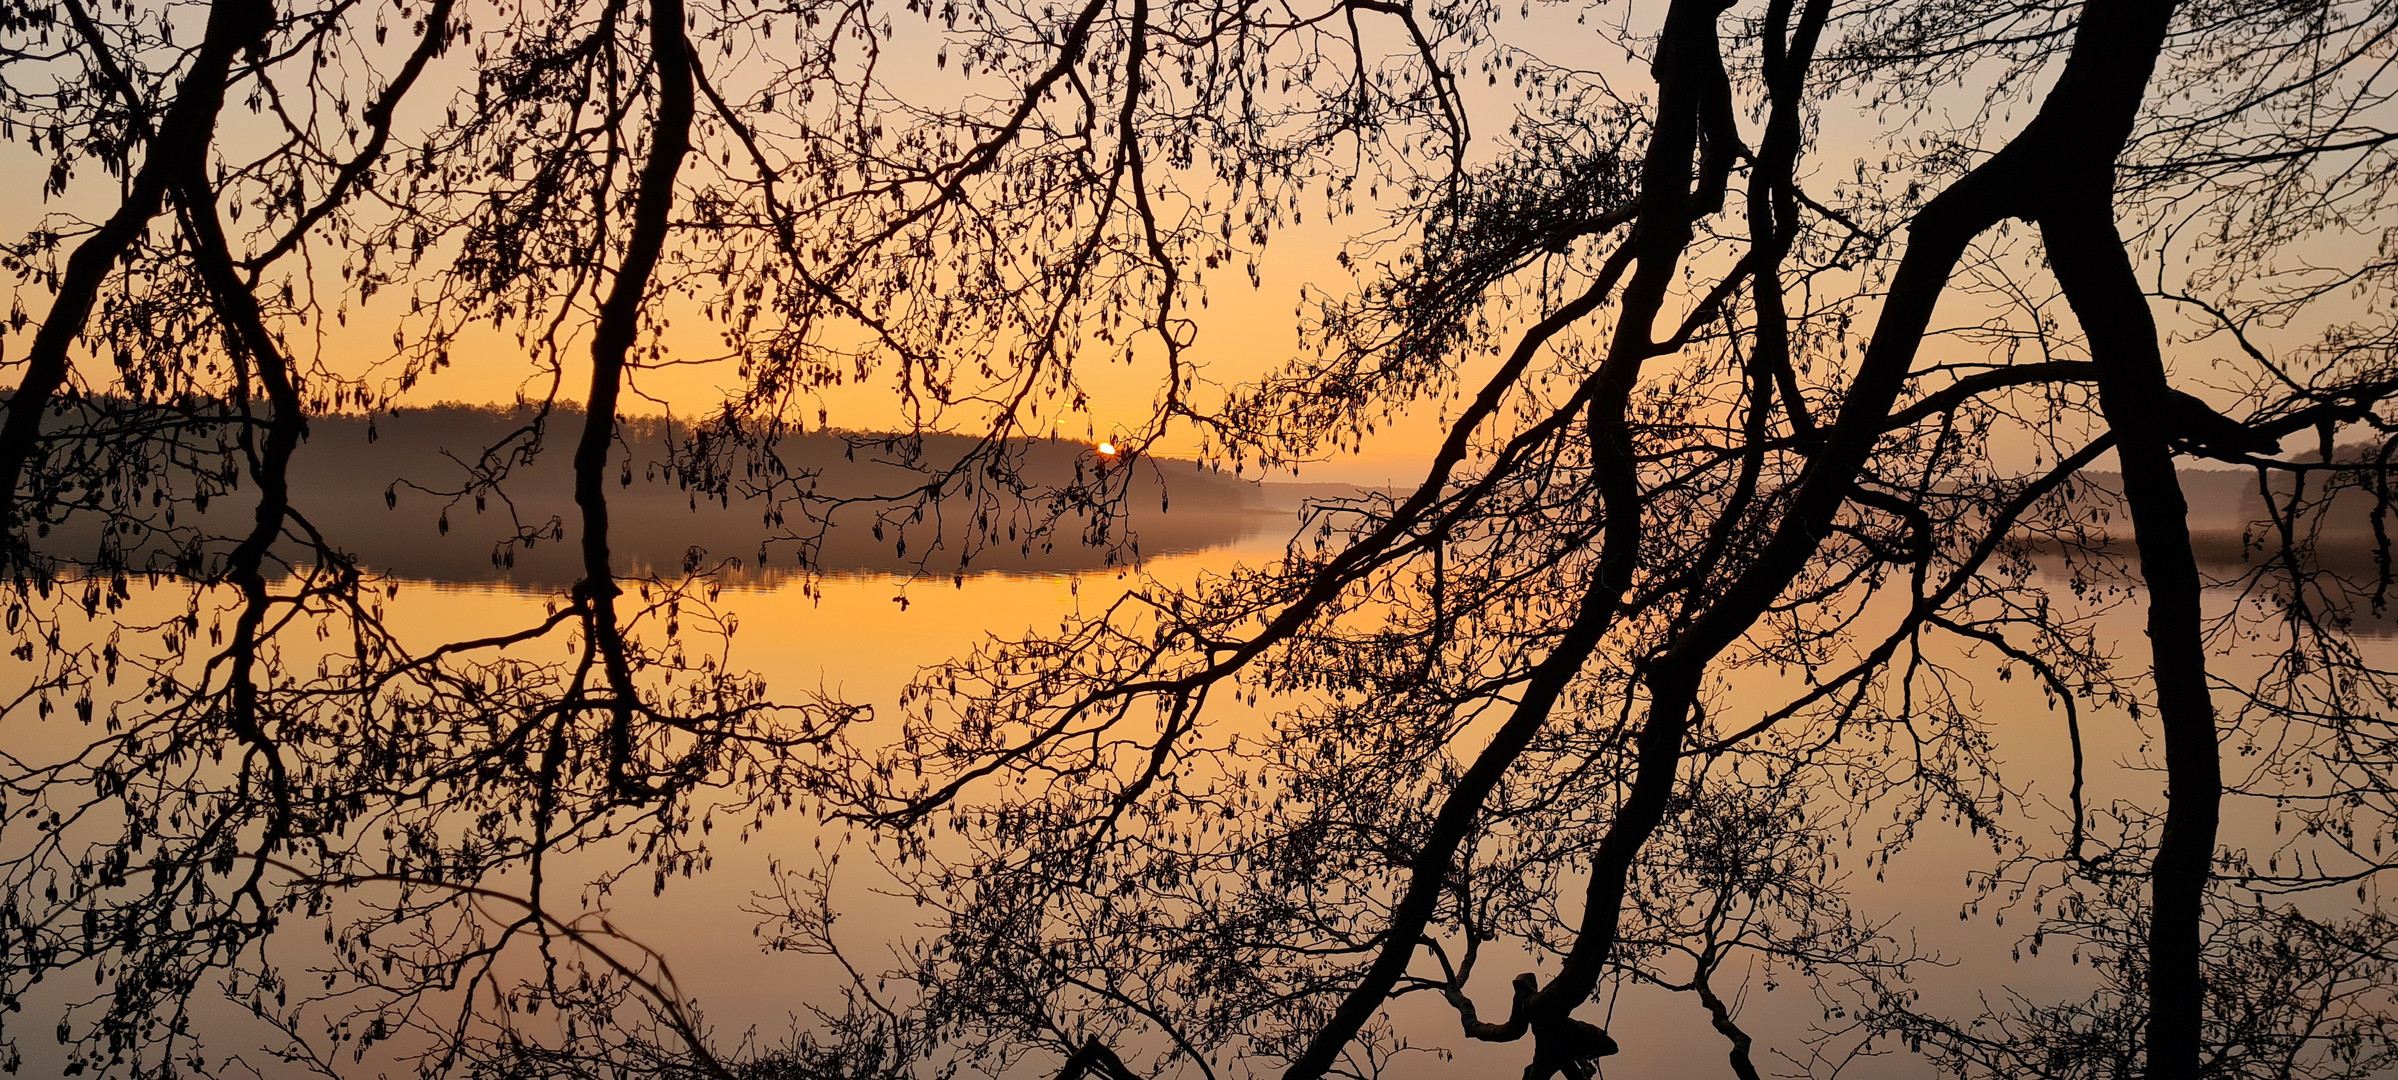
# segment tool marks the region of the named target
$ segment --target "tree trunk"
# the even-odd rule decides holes
[[[27,354],[25,374],[7,403],[5,420],[0,420],[0,531],[0,562],[23,554],[18,491],[39,444],[42,418],[70,374],[69,350],[88,322],[103,282],[161,209],[174,171],[189,162],[205,161],[234,59],[240,51],[261,40],[273,25],[274,12],[267,0],[217,0],[211,6],[202,41],[157,133],[149,138],[142,163],[115,212],[74,250]],[[88,48],[104,49],[104,42],[92,41]]]
[[[2167,768],[2166,817],[2150,875],[2152,906],[2147,945],[2148,986],[2147,1071],[2150,1080],[2187,1080],[2198,1072],[2203,1031],[2204,981],[2200,961],[2203,907],[2216,839],[2222,784],[2217,735],[2209,691],[2200,612],[2201,579],[2192,549],[2185,502],[2169,449],[2168,411],[2154,407],[2169,394],[2152,314],[2113,224],[2111,208],[2103,193],[2094,204],[2060,212],[2041,221],[2052,264],[2098,360],[2101,409],[2114,433],[2148,598],[2147,624]]]
[[[1734,580],[1666,653],[1647,678],[1652,700],[1639,741],[1639,766],[1632,791],[1602,841],[1587,888],[1584,921],[1557,977],[1536,1004],[1544,1015],[1563,1016],[1594,993],[1614,945],[1635,856],[1664,820],[1705,670],[1715,657],[1746,633],[1812,559],[1886,425],[1947,281],[1974,236],[2010,216],[2037,220],[2051,206],[2059,175],[2108,175],[2127,142],[2173,10],[2170,0],[2089,0],[2063,72],[2033,121],[2001,150],[1927,203],[1910,228],[1909,242],[1839,415],[1809,466],[1786,517],[1750,569]]]
[[[582,518],[581,550],[584,576],[574,591],[585,608],[591,643],[598,649],[609,688],[608,756],[611,784],[628,796],[638,797],[637,783],[625,772],[632,757],[631,731],[635,700],[631,668],[614,603],[617,594],[609,548],[609,518],[605,489],[619,399],[630,351],[637,338],[642,308],[669,229],[677,176],[690,147],[696,95],[682,0],[652,0],[649,22],[658,96],[649,153],[640,173],[626,250],[596,322],[592,347],[593,365],[585,421],[573,457],[574,497]]]

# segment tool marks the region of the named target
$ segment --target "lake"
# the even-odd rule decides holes
[[[851,730],[864,746],[892,740],[903,689],[927,667],[998,638],[1049,631],[1104,610],[1135,587],[1181,587],[1284,557],[1305,500],[1327,495],[1326,487],[1231,487],[1212,481],[1211,496],[1132,521],[1147,553],[1059,545],[955,572],[896,573],[883,545],[844,534],[821,545],[808,573],[749,563],[724,569],[711,601],[693,601],[686,624],[739,629],[728,636],[699,632],[727,669],[755,672],[769,698],[793,692],[872,708]],[[759,907],[784,872],[841,865],[831,892],[830,931],[861,972],[902,961],[911,942],[939,933],[936,912],[905,895],[903,850],[868,832],[793,812],[765,818],[734,843],[719,835],[705,867],[652,892],[644,873],[589,887],[625,860],[608,845],[552,859],[544,870],[562,911],[603,915],[613,941],[660,957],[723,1047],[776,1043],[816,1009],[838,1006],[847,979],[834,959],[764,948]],[[1997,848],[1983,831],[1936,811],[1918,821],[1903,785],[1869,805],[1824,807],[1842,844],[1824,854],[1860,919],[1922,959],[1908,983],[1924,1011],[1970,1014],[1983,999],[2067,1000],[2091,991],[2093,971],[2070,949],[2025,950],[2036,915],[1976,884]],[[308,480],[370,561],[395,573],[378,597],[381,627],[410,650],[508,633],[549,619],[575,577],[566,542],[538,545],[513,560],[490,558],[495,535],[571,506],[514,505],[504,530],[447,502],[453,520],[425,529],[441,502],[419,490],[386,502],[381,488],[328,475]],[[1989,738],[2024,851],[2055,847],[2068,826],[2073,760],[2064,715],[2033,679],[2000,675],[2010,665],[1987,648],[1953,638],[1927,645],[1926,657],[1957,672]],[[1819,1028],[1844,1029],[1850,992],[1817,971],[1747,955],[1729,961],[1714,978],[1764,1067],[1823,1068],[1858,1049],[1850,1035],[1810,1044]],[[1721,1068],[1726,1045],[1693,995],[1617,978],[1581,1014],[1608,1027],[1623,1048],[1604,1068],[1617,1076],[1679,1074]],[[618,503],[631,565],[655,573],[684,547],[725,549],[740,510],[706,505],[654,480]],[[2120,708],[2086,705],[2080,716],[2086,806],[2154,804],[2159,783],[2149,735]],[[1389,1077],[1480,1076],[1519,1068],[1523,1046],[1460,1039],[1455,1011],[1432,994],[1409,994],[1388,1008],[1397,1035],[1413,1045],[1450,1047],[1455,1056],[1402,1052],[1388,1062]],[[113,612],[64,627],[67,646],[138,640],[187,611],[230,611],[226,592],[200,598],[173,576],[134,577]],[[2047,555],[2040,586],[2133,669],[2144,662],[2138,594],[2119,589],[2077,595],[2066,563]],[[270,1076],[302,1075],[303,1063],[273,1059],[278,1033],[235,1008],[202,1003],[190,1021],[210,1057]],[[1755,665],[1729,672],[1711,703],[1716,730],[1736,730],[1807,688],[1803,673]],[[21,708],[8,715],[7,745],[20,770],[82,756],[92,729],[64,708],[41,718]],[[1216,703],[1200,741],[1272,743],[1278,712],[1311,704],[1307,694]],[[1505,974],[1541,968],[1517,941],[1488,949],[1474,989],[1485,1017],[1505,1013]],[[196,655],[95,690],[97,714],[137,710],[159,674],[209,678]],[[290,971],[331,962],[318,920],[301,919],[262,946]],[[2265,801],[2228,801],[2223,844],[2271,846],[2276,808]],[[1929,1076],[1930,1065],[1887,1040],[1841,1067],[1847,1076]],[[271,661],[285,672],[341,661],[341,637],[286,634]],[[350,1051],[342,1072],[407,1071],[421,1033]],[[2259,637],[2213,673],[2230,681],[2258,678],[2274,642]],[[395,887],[371,884],[336,894],[333,916],[366,916]],[[530,938],[495,958],[494,972],[528,973],[539,954]],[[53,983],[30,996],[31,1016],[60,1007],[80,991]],[[464,1018],[498,1005],[437,994],[427,1000]],[[497,900],[461,913],[459,926],[505,922]],[[98,838],[112,825],[99,813],[58,835]],[[1034,1058],[1008,1067],[1008,1075],[1047,1076],[1057,1063]],[[62,1064],[34,1043],[25,1065],[39,1074]],[[191,773],[195,784],[223,778],[222,758]],[[35,668],[13,659],[5,677],[28,686]],[[503,892],[524,887],[513,870],[490,883]],[[2363,640],[2383,658],[2389,640],[2377,630]],[[1574,895],[1581,871],[1566,866],[1559,874]],[[1488,730],[1467,726],[1461,756]],[[2226,577],[2238,570],[2237,555],[2214,565]],[[2340,907],[2319,898],[2300,902],[2331,914]],[[1129,1055],[1163,1048],[1136,1042],[1120,1047]],[[2218,589],[2216,608],[2229,611],[2234,593]],[[962,854],[936,841],[933,856]]]

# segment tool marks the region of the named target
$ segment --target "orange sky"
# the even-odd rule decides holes
[[[1298,348],[1295,311],[1302,286],[1343,295],[1355,279],[1333,258],[1346,238],[1381,224],[1369,209],[1364,215],[1328,224],[1318,213],[1274,236],[1261,263],[1262,286],[1251,290],[1237,271],[1210,278],[1209,308],[1191,313],[1200,328],[1188,357],[1218,386],[1237,384],[1271,369]],[[534,369],[509,332],[486,330],[460,344],[450,368],[430,378],[409,395],[415,401],[501,402],[548,392],[548,376]],[[1161,349],[1142,341],[1133,365],[1106,362],[1102,351],[1089,350],[1078,377],[1092,396],[1088,415],[1064,418],[1056,430],[1069,437],[1103,438],[1145,422],[1163,379]],[[1511,39],[1539,45],[1551,60],[1606,71],[1631,91],[1646,87],[1640,67],[1593,26],[1577,26],[1564,4],[1506,12],[1499,30]],[[1433,406],[1383,426],[1360,454],[1304,468],[1301,478],[1382,484],[1415,480],[1440,432]],[[351,306],[346,327],[322,327],[322,363],[345,374],[359,374],[388,354],[391,329],[407,301],[402,289]],[[630,411],[702,413],[731,389],[737,375],[730,364],[675,367],[638,373]],[[88,167],[64,198],[44,203],[21,199],[0,210],[0,231],[19,235],[47,213],[66,211],[94,217],[110,203],[117,181]],[[1875,118],[1830,102],[1825,135],[1812,158],[1819,178],[1845,175],[1850,161],[1870,151]],[[902,420],[887,381],[830,390],[823,401],[833,425],[853,429],[888,428]],[[966,86],[952,68],[936,70],[926,49],[893,48],[885,73],[897,87],[951,94]],[[1494,154],[1518,95],[1503,86],[1471,94],[1478,155]],[[699,319],[684,319],[667,336],[668,345],[686,358],[720,350],[713,329]],[[0,171],[13,178],[37,176],[41,160],[14,141],[0,151]],[[254,139],[244,111],[232,106],[221,140],[238,152]],[[1943,313],[1961,325],[1983,318],[1972,301],[1956,297]],[[1194,444],[1186,429],[1150,449],[1170,454],[1190,453]],[[2215,347],[2186,352],[2182,367],[2200,379]],[[19,286],[18,300],[36,313],[47,300],[43,289]],[[572,365],[564,374],[565,397],[580,397],[585,372]],[[457,49],[441,65],[453,79],[472,61]],[[924,33],[902,22],[900,45]],[[22,336],[0,343],[0,351],[21,348]],[[1963,346],[1935,340],[1934,353]],[[419,105],[430,111],[440,99],[429,95]]]

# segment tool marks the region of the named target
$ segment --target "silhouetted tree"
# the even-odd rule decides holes
[[[2172,250],[2165,230],[2127,239],[2123,213],[2223,214],[2211,317],[2292,319],[2291,292],[2240,293],[2275,255],[2232,239],[2231,221],[2267,214],[2260,243],[2286,242],[2332,223],[2319,198],[2373,212],[2383,185],[2341,179],[2385,141],[2355,118],[2382,95],[2370,60],[2378,15],[2321,9],[2251,25],[2224,10],[2097,2],[2068,11],[1932,6],[1836,16],[1828,5],[1770,5],[1740,26],[1730,60],[1718,5],[1671,5],[1647,38],[1656,104],[1631,113],[1592,104],[1631,94],[1558,90],[1551,112],[1518,124],[1515,156],[1442,187],[1422,212],[1422,239],[1355,303],[1324,309],[1322,351],[1207,420],[1232,453],[1296,459],[1325,451],[1399,403],[1438,393],[1520,313],[1494,374],[1455,411],[1426,481],[1393,500],[1320,509],[1316,550],[1199,590],[1146,589],[1056,638],[1008,644],[931,673],[904,749],[859,749],[843,812],[913,836],[924,896],[962,896],[939,963],[916,973],[937,1009],[965,970],[1039,972],[1010,983],[1008,1017],[1038,1017],[1038,995],[1094,995],[1117,1025],[1155,1029],[1190,1064],[1231,1041],[1288,1058],[1287,1077],[1373,1069],[1383,1003],[1418,987],[1442,989],[1473,1039],[1534,1039],[1528,1075],[1583,1074],[1615,1044],[1570,1015],[1625,964],[1626,906],[1650,845],[1714,785],[1782,787],[1869,768],[1846,796],[1857,809],[1903,794],[2018,844],[1978,709],[1922,639],[1943,634],[2034,668],[2056,701],[2128,702],[2163,725],[2166,798],[2095,858],[2075,806],[2071,874],[2144,876],[2143,944],[2108,938],[2144,976],[2120,986],[2142,1044],[2113,1057],[2158,1077],[2232,1069],[2267,1042],[2306,1047],[2312,1020],[2234,1021],[2245,995],[2204,970],[2268,917],[2209,932],[2208,909],[2244,910],[2215,869],[2221,779],[2218,726],[2207,663],[2236,642],[2241,619],[2209,621],[2173,455],[2206,454],[2275,472],[2281,437],[2320,426],[2379,425],[2390,370],[2354,348],[2295,374],[2253,347],[2256,411],[2239,423],[2171,384],[2135,256]],[[1917,95],[1984,62],[2000,68],[1985,112],[1962,130],[1928,132],[1904,190],[1807,191],[1798,165],[1825,89],[1886,86]],[[1561,963],[1547,985],[1521,982],[1505,1022],[1481,1019],[1440,941],[1488,933],[1464,880],[1521,815],[1546,843],[1517,867],[1515,939]],[[2031,537],[2068,543],[2078,572],[2141,583],[2153,654],[2137,674],[2109,670],[2102,645],[2028,579]],[[2004,297],[2024,315],[1984,324],[1989,359],[1926,360],[1936,306],[1956,288]],[[2115,564],[2067,487],[2104,455],[2116,456],[2138,569]],[[1722,679],[1766,664],[1817,674],[1815,685],[1753,723],[1721,723]],[[1209,705],[1245,686],[1298,702],[1253,758],[1208,728]],[[2290,658],[2345,688],[2382,685],[2379,674],[2304,619]],[[2379,1068],[2378,1005],[2326,988],[2367,1017],[2311,1068]],[[2321,190],[2288,210],[2207,189],[2246,167]],[[1903,732],[1918,748],[1911,765],[1841,748],[1851,728]],[[2039,225],[2045,267],[2000,266],[2009,219]],[[2304,594],[2312,565],[2285,542],[2271,596]],[[2046,449],[2028,475],[1997,457],[2008,427]],[[2043,85],[2029,124],[2000,139],[2001,109]],[[1864,972],[1898,966],[1859,938],[1838,954]],[[2060,328],[2040,290],[2060,289],[2079,329]],[[2320,879],[2346,883],[2382,872],[2378,855]],[[1693,977],[1645,976],[1699,989],[1714,960],[1698,947]],[[2375,690],[2313,715],[2367,716]],[[944,824],[970,847],[951,859],[929,839]],[[2379,963],[2371,931],[2359,930],[2351,963]],[[2372,265],[2325,279],[2381,287]],[[2145,105],[2160,68],[2176,103]],[[1742,102],[1760,119],[1754,148],[1736,120]],[[1862,264],[1863,292],[1826,288]],[[1944,1059],[1966,1070],[1998,1060],[1961,1052]],[[1895,621],[1868,599],[1907,597]],[[1533,70],[1569,89],[1580,73]]]
[[[1751,1078],[1758,1048],[1716,976],[1752,957],[1842,1003],[1806,1066],[1836,1071],[1841,1039],[1901,1039],[1961,1075],[2366,1075],[2389,1064],[2389,923],[2373,891],[2390,867],[2396,686],[2351,626],[2387,593],[2390,260],[2345,231],[2384,219],[2388,12],[2371,4],[1668,2],[1582,27],[1576,48],[1646,61],[1594,65],[1511,41],[1498,7],[1091,0],[1078,6],[644,3],[212,4],[197,46],[169,9],[29,0],[0,12],[1,116],[39,141],[54,196],[113,186],[96,226],[49,217],[7,255],[40,310],[0,430],[0,506],[20,685],[0,723],[74,703],[88,738],[0,765],[0,994],[13,1012],[41,981],[90,969],[109,997],[54,1007],[72,1067],[162,1075],[194,1064],[192,1005],[212,979],[286,1036],[285,1061],[332,1074],[384,1050],[437,1074],[857,1077],[955,1069],[1372,1075],[1425,1038],[1390,1025],[1393,998],[1437,997],[1472,1041],[1525,1043],[1526,1076],[1590,1076],[1620,1040],[1576,1012],[1612,985],[1687,991]],[[733,661],[713,596],[738,553],[691,552],[678,572],[631,573],[611,527],[611,487],[653,472],[707,500],[754,504],[773,549],[820,568],[829,529],[864,527],[929,576],[1068,535],[1137,558],[1125,513],[1155,447],[1186,432],[1237,473],[1337,456],[1404,411],[1441,413],[1440,440],[1416,488],[1315,504],[1281,559],[1187,586],[1147,580],[1059,631],[932,664],[896,703],[896,740],[844,702],[773,698]],[[315,523],[290,477],[313,417],[388,410],[463,352],[499,342],[522,368],[527,407],[416,493],[510,517],[493,558],[574,536],[578,580],[528,624],[428,646],[386,626],[388,584]],[[837,960],[853,983],[787,1046],[717,1046],[665,958],[615,934],[596,898],[644,868],[654,885],[706,869],[716,820],[746,836],[792,807],[871,828],[895,883],[941,920],[898,972],[858,967],[832,932],[831,861],[782,876],[756,906],[773,947]],[[2007,1001],[1982,1018],[1933,1016],[1907,989],[1923,957],[1851,903],[1835,843],[1883,865],[1935,820],[1994,844],[1981,889],[2103,972],[2086,1001]],[[1192,352],[1213,273],[1239,283],[1317,200],[1352,231],[1356,292],[1308,299],[1306,355],[1230,390],[1204,380]],[[2007,784],[1978,685],[2022,669],[2068,721],[2073,785],[2053,815]],[[829,386],[876,379],[898,389],[902,431],[843,437],[901,479],[845,488],[793,448]],[[1157,398],[1111,461],[1044,446],[1095,363],[1158,359]],[[2212,593],[2179,462],[2202,456],[2256,470],[2257,524],[2227,590]],[[2118,713],[2157,724],[2163,780],[2153,799],[2085,806],[2082,723]],[[651,370],[723,359],[735,391],[667,422],[663,460],[636,460],[624,415]],[[2226,796],[2298,826],[2263,859],[2222,839]],[[517,510],[541,454],[570,457],[572,520]],[[321,988],[268,958],[300,918],[325,926]],[[350,319],[391,329],[392,353],[364,366],[337,357]],[[2149,641],[2118,656],[2094,620],[2130,602]],[[932,50],[955,84],[886,71],[900,48]],[[1498,949],[1539,957],[1492,1013]],[[1871,124],[1882,160],[1856,163],[1824,133]],[[2356,911],[2304,911],[2285,896],[2352,886]],[[2218,387],[2167,363],[2224,342]],[[2271,666],[2253,687],[2221,669],[2260,641]],[[1470,118],[1515,110],[1504,138],[1475,141]]]

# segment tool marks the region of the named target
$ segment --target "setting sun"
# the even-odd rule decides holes
[[[1112,456],[1117,453],[1117,449],[1112,442],[1100,442],[1096,448],[1098,453],[1105,456]]]

